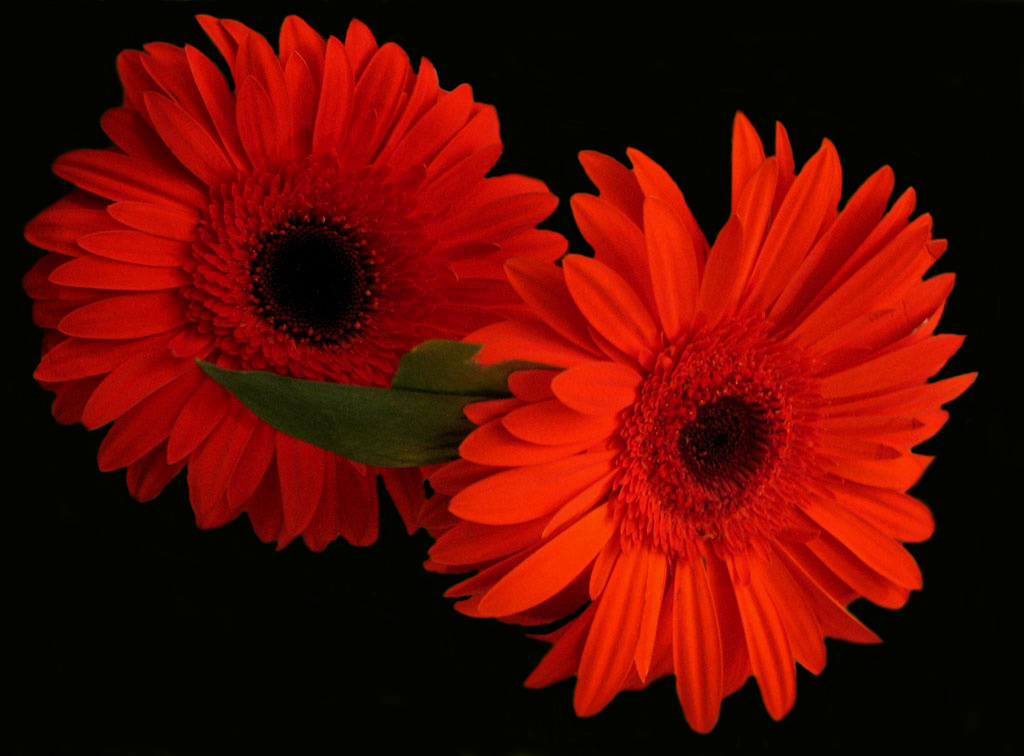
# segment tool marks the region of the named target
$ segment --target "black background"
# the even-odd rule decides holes
[[[252,751],[490,754],[617,754],[921,750],[940,745],[1010,752],[1020,702],[1019,535],[1020,383],[1012,371],[1020,351],[1019,286],[1024,145],[1024,6],[1008,2],[822,4],[812,12],[723,3],[713,15],[695,4],[674,20],[634,2],[605,12],[591,5],[358,2],[234,3],[230,2],[28,3],[6,26],[6,191],[4,276],[8,469],[4,527],[7,555],[5,679],[16,699],[6,737],[19,753],[222,754]],[[939,526],[930,542],[909,547],[923,568],[926,588],[896,613],[858,601],[853,610],[886,641],[878,647],[828,641],[829,663],[820,678],[799,670],[797,705],[780,724],[769,720],[753,680],[725,702],[719,724],[709,737],[689,732],[669,678],[620,697],[594,718],[577,719],[571,709],[572,681],[534,692],[520,685],[546,648],[515,627],[458,616],[440,594],[453,580],[420,569],[430,541],[422,532],[409,539],[390,505],[382,508],[381,540],[369,549],[338,542],[316,555],[297,542],[280,552],[258,541],[244,517],[218,531],[197,531],[181,475],[152,503],[131,501],[121,472],[100,474],[94,458],[103,433],[56,425],[49,413],[50,396],[31,381],[41,339],[18,281],[40,253],[21,239],[23,223],[69,188],[49,172],[53,158],[69,149],[107,145],[97,122],[102,111],[121,102],[113,61],[121,49],[159,40],[215,52],[192,17],[197,11],[238,18],[274,40],[286,13],[302,14],[320,33],[342,36],[353,15],[368,24],[380,42],[392,40],[435,64],[446,89],[468,80],[479,100],[498,105],[505,151],[497,170],[540,176],[564,201],[549,225],[581,249],[566,202],[573,192],[591,190],[574,155],[593,148],[623,159],[626,146],[636,146],[663,164],[680,184],[705,231],[712,236],[727,217],[730,121],[741,108],[768,139],[776,118],[788,127],[800,165],[827,135],[838,147],[846,177],[844,197],[884,162],[895,167],[898,191],[911,184],[951,248],[934,269],[959,273],[941,330],[970,335],[943,375],[979,370],[980,381],[952,407],[952,420],[923,450],[939,458],[914,492],[932,507]]]

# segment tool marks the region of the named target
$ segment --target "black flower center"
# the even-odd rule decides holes
[[[755,473],[764,461],[768,451],[771,429],[768,414],[762,406],[733,396],[721,396],[697,408],[694,419],[680,428],[677,443],[682,462],[699,481],[711,483],[724,479],[739,481]]]
[[[264,234],[254,251],[250,269],[252,285],[251,296],[257,310],[267,323],[299,339],[324,343],[336,343],[352,330],[360,328],[372,295],[372,281],[364,251],[366,243],[350,230],[337,223],[298,220]]]

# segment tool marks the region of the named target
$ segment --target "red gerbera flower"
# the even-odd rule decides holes
[[[58,421],[95,428],[114,421],[98,453],[101,470],[126,467],[129,490],[140,501],[154,497],[187,462],[191,500],[200,527],[215,527],[246,511],[259,537],[283,545],[299,535],[316,550],[340,534],[357,545],[375,541],[377,530],[376,474],[380,471],[410,531],[415,527],[424,490],[419,470],[378,470],[345,460],[271,429],[200,371],[197,357],[233,369],[262,369],[299,377],[377,386],[387,385],[400,355],[424,339],[462,334],[498,318],[515,299],[503,278],[502,263],[511,254],[552,261],[565,250],[561,236],[534,228],[557,204],[542,182],[517,175],[483,178],[502,152],[495,109],[474,101],[468,84],[442,91],[434,69],[425,59],[415,73],[404,51],[393,43],[378,46],[366,26],[353,20],[344,41],[324,39],[296,16],[284,21],[277,55],[263,37],[237,22],[200,16],[198,20],[226,60],[235,86],[198,49],[155,43],[117,58],[126,100],[101,118],[115,148],[71,152],[58,160],[54,170],[78,189],[39,215],[25,230],[28,240],[50,252],[24,278],[38,324],[47,330],[37,380],[57,393],[53,411]]]
[[[906,493],[931,460],[909,450],[938,430],[948,416],[939,407],[965,390],[973,375],[927,383],[962,343],[961,336],[933,335],[954,276],[921,278],[947,245],[931,238],[930,216],[909,220],[915,197],[910,189],[886,209],[893,186],[892,170],[883,167],[837,212],[841,189],[839,156],[828,140],[795,177],[787,135],[778,127],[775,156],[768,157],[748,120],[735,119],[731,218],[709,246],[678,189],[661,166],[631,149],[632,171],[601,154],[582,152],[583,166],[601,193],[573,197],[576,221],[596,256],[568,255],[560,268],[534,259],[507,263],[509,279],[533,313],[482,328],[466,340],[482,342],[484,363],[515,357],[560,366],[511,374],[512,398],[471,405],[466,412],[479,426],[461,445],[462,458],[434,474],[432,484],[450,499],[453,522],[430,551],[435,569],[480,572],[452,589],[463,613],[527,624],[557,620],[591,602],[578,616],[545,638],[554,645],[526,684],[539,687],[576,674],[575,707],[579,715],[595,714],[619,691],[673,673],[686,719],[695,730],[709,731],[717,720],[721,700],[754,674],[771,717],[781,718],[795,702],[795,662],[818,674],[825,663],[824,635],[865,643],[878,640],[845,609],[858,596],[895,609],[922,583],[917,565],[899,542],[926,540],[934,528],[929,510]]]

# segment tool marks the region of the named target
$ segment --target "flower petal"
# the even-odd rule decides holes
[[[577,255],[569,255],[563,261],[567,286],[576,304],[592,326],[615,346],[631,357],[639,357],[644,351],[655,349],[659,341],[659,331],[650,313],[632,288],[612,269],[595,260]]]
[[[535,606],[552,596],[571,582],[592,562],[598,552],[613,535],[616,524],[609,514],[607,506],[600,506],[552,538],[529,557],[513,569],[482,597],[479,609],[482,616],[500,616],[514,614]]]

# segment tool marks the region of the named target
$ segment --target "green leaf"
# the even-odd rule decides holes
[[[515,370],[549,366],[520,361],[509,361],[484,367],[471,360],[482,347],[478,345],[436,340],[418,346],[403,357],[389,389],[299,379],[261,371],[232,371],[199,360],[202,369],[269,425],[288,434],[361,463],[385,467],[409,467],[441,463],[457,458],[459,444],[475,426],[462,414],[466,403],[510,396],[506,378]]]
[[[431,340],[419,345],[403,356],[392,380],[392,388],[447,394],[473,395],[477,397],[500,398],[511,396],[507,386],[508,377],[511,372],[526,369],[550,368],[550,365],[518,360],[510,360],[485,366],[472,361],[483,345],[445,340]]]

